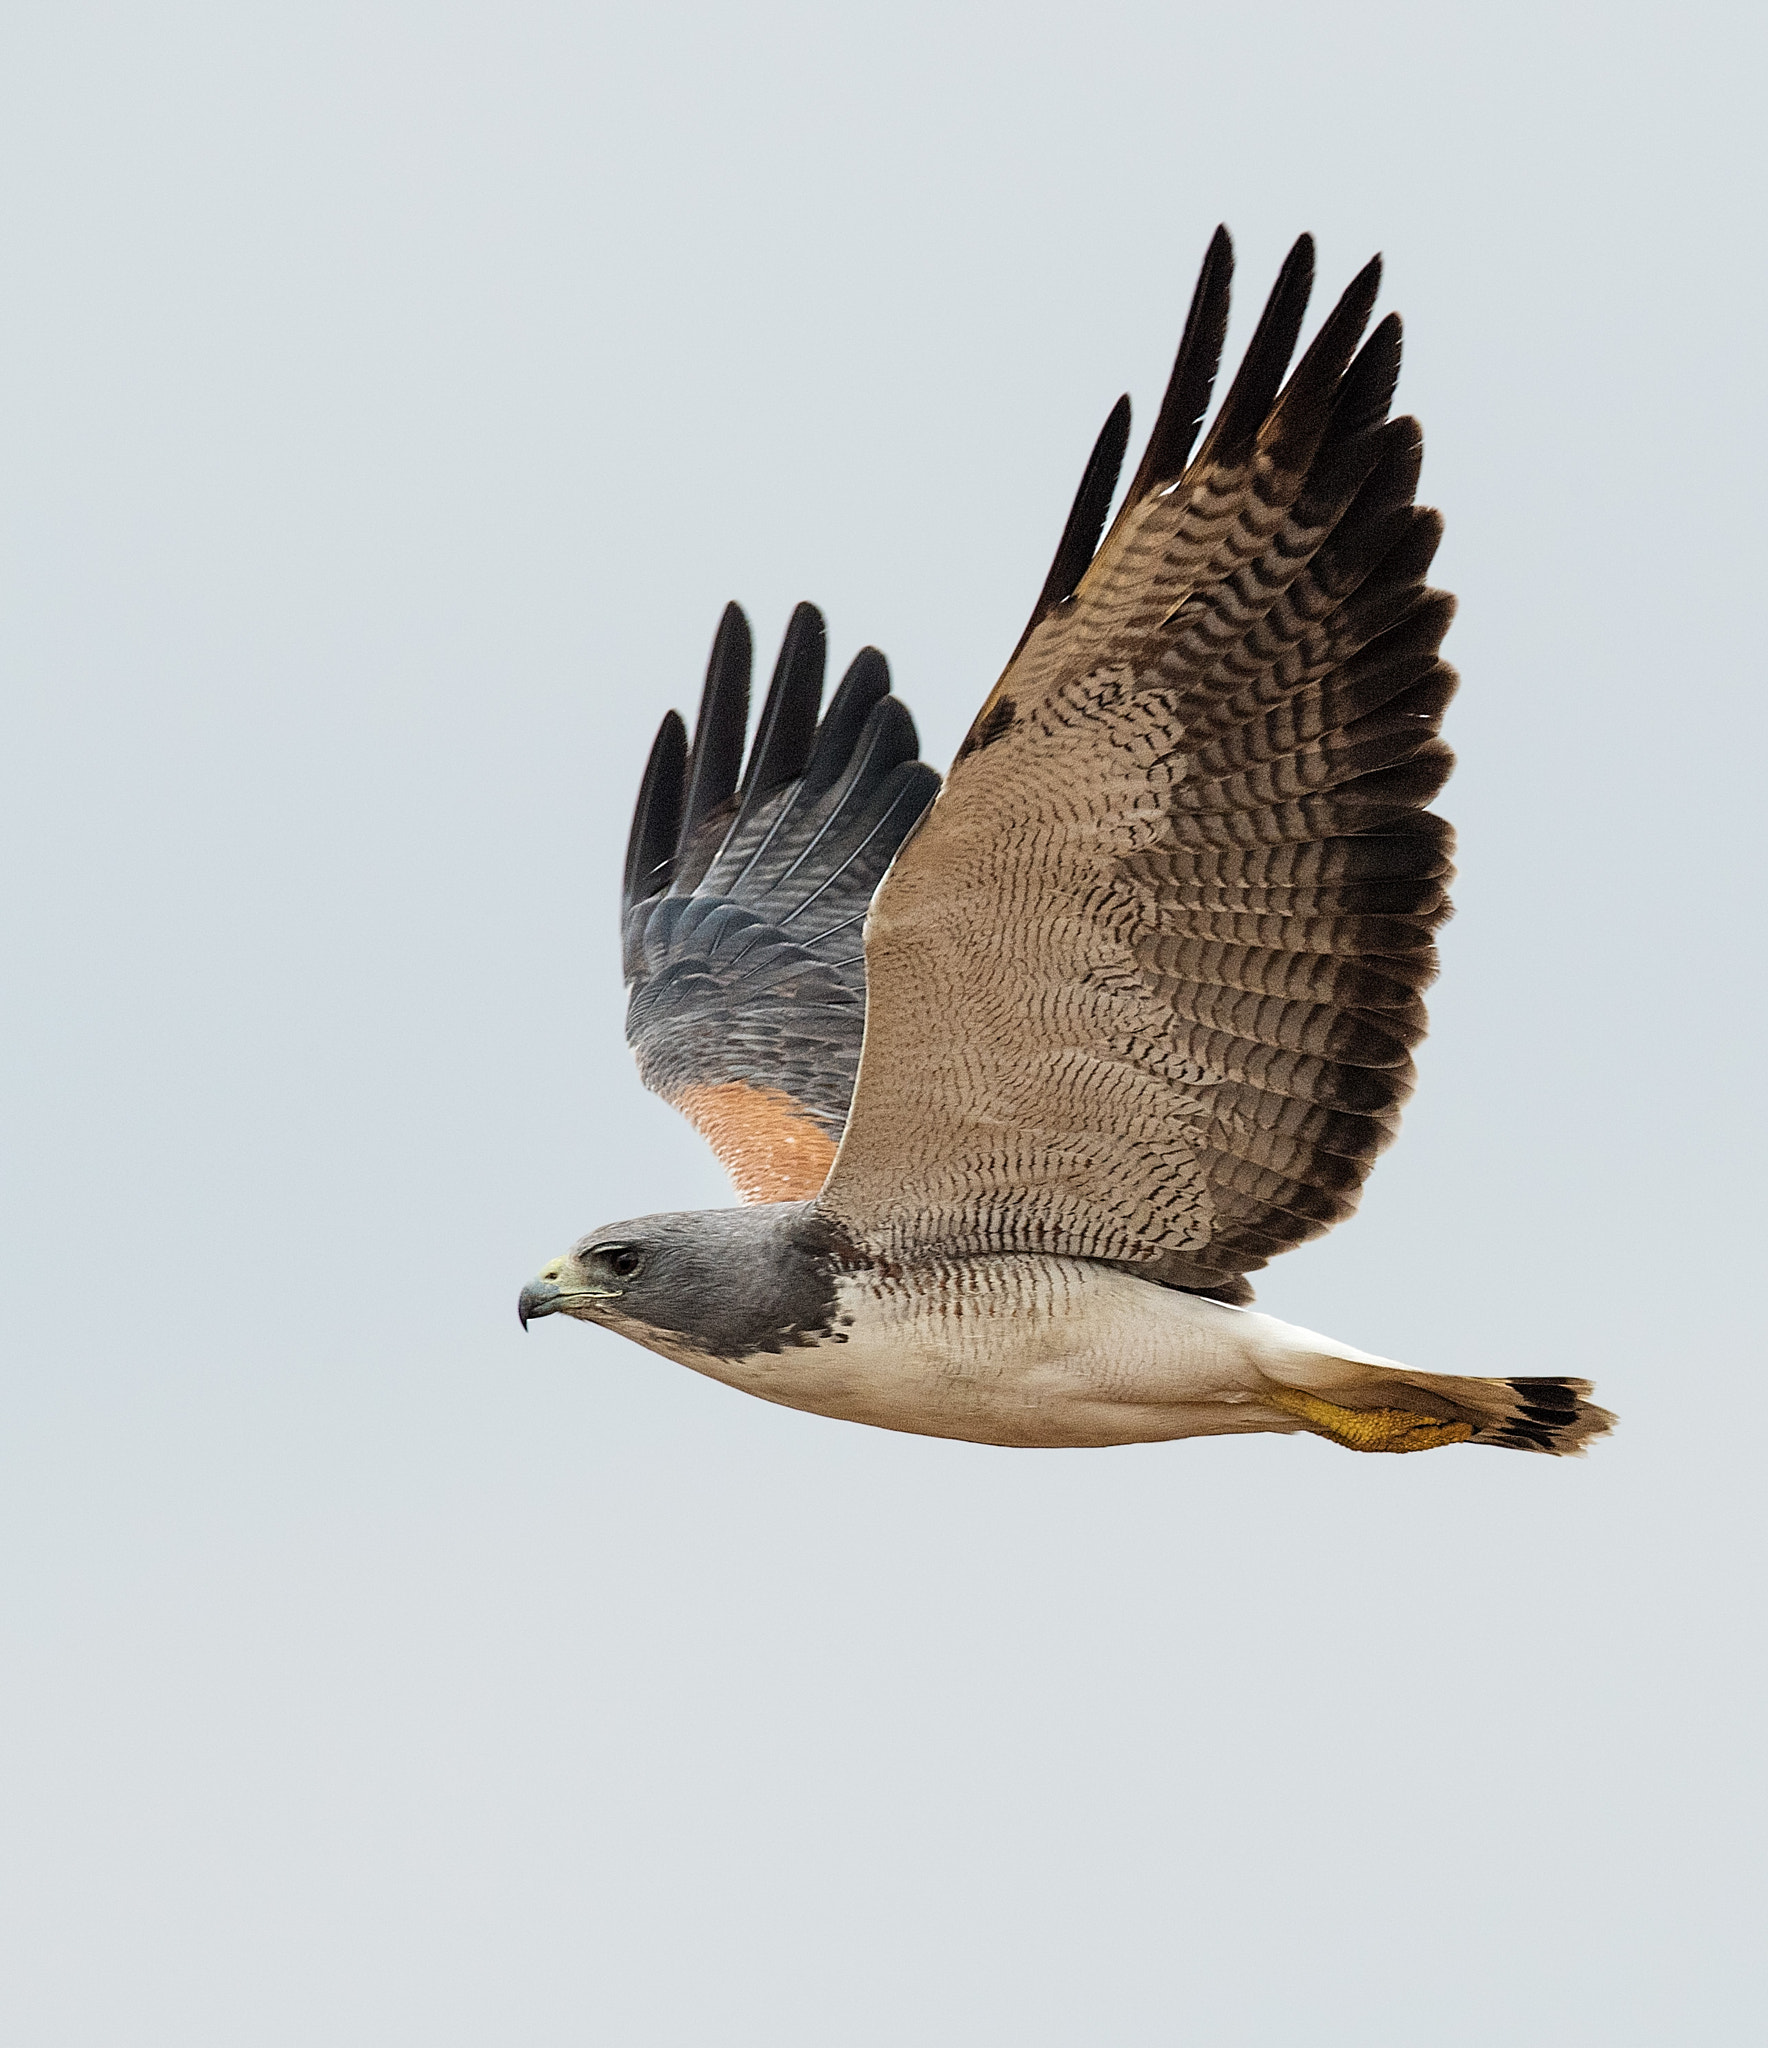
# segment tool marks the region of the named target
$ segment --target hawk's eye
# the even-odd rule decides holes
[[[641,1254],[630,1248],[615,1248],[607,1254],[607,1263],[613,1274],[620,1279],[632,1279],[640,1270],[643,1263]]]

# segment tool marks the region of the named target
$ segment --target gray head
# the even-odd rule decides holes
[[[779,1350],[789,1343],[814,1341],[833,1327],[836,1261],[831,1252],[831,1231],[813,1215],[813,1203],[802,1202],[654,1215],[607,1226],[584,1237],[522,1289],[517,1308],[522,1324],[556,1313],[602,1324],[668,1356],[686,1348],[726,1359]]]

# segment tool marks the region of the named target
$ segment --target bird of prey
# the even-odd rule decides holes
[[[1253,1311],[1246,1276],[1349,1214],[1410,1090],[1451,870],[1452,830],[1429,809],[1452,765],[1438,728],[1457,679],[1438,654],[1453,601],[1425,584],[1442,521],[1414,502],[1422,449],[1417,422],[1388,416],[1401,358],[1397,315],[1373,326],[1379,258],[1357,275],[1287,377],[1313,282],[1309,236],[1288,254],[1233,383],[1200,441],[1227,327],[1232,247],[1221,229],[1207,251],[1162,406],[1114,521],[1105,529],[1130,431],[1127,398],[1106,419],[1029,623],[941,786],[876,649],[860,652],[821,717],[824,623],[809,605],[794,613],[745,764],[751,636],[734,605],[718,628],[692,744],[674,712],[664,718],[642,784],[626,863],[623,926],[630,1037],[645,1083],[688,1114],[722,1159],[745,1206],[643,1217],[590,1232],[521,1290],[522,1321],[557,1312],[608,1328],[713,1378],[776,1403],[886,1428],[1014,1447],[1099,1446],[1245,1432],[1309,1432],[1358,1451],[1405,1452],[1470,1441],[1563,1456],[1610,1426],[1582,1379],[1458,1377],[1415,1370]]]

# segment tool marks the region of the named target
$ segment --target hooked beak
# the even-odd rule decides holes
[[[523,1287],[518,1298],[518,1317],[525,1330],[530,1320],[557,1312],[561,1290],[555,1282],[536,1277]]]
[[[586,1285],[587,1278],[573,1257],[567,1255],[552,1262],[523,1287],[518,1298],[518,1316],[524,1330],[532,1319],[556,1313],[581,1315],[575,1304],[594,1300],[619,1298],[624,1290]]]

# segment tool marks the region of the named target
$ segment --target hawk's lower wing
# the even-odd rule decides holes
[[[860,925],[878,879],[939,785],[936,773],[918,761],[914,722],[892,695],[884,656],[868,648],[854,661],[819,724],[825,645],[822,617],[808,604],[794,612],[746,768],[742,764],[749,695],[750,636],[740,609],[728,607],[716,638],[692,748],[673,711],[658,732],[634,817],[622,904],[629,1035],[645,1083],[682,1109],[710,1141],[744,1200],[789,1200],[819,1191],[845,1125],[864,1025],[866,987]]]
[[[1124,435],[1121,411],[1106,428],[1033,622],[924,823],[878,894],[866,931],[872,1005],[853,1113],[822,1206],[867,1249],[1038,1250],[1130,1261],[1175,1284],[1218,1289],[1348,1214],[1409,1090],[1450,866],[1450,829],[1425,809],[1451,766],[1437,729],[1455,679],[1436,654],[1452,605],[1422,584],[1441,522],[1412,503],[1422,446],[1415,422],[1385,420],[1399,363],[1399,322],[1390,316],[1356,353],[1378,284],[1378,264],[1358,277],[1280,392],[1311,284],[1312,246],[1305,236],[1286,264],[1239,373],[1195,462],[1186,463],[1221,352],[1231,255],[1220,234],[1205,265],[1160,420],[1111,534],[1093,557]]]

